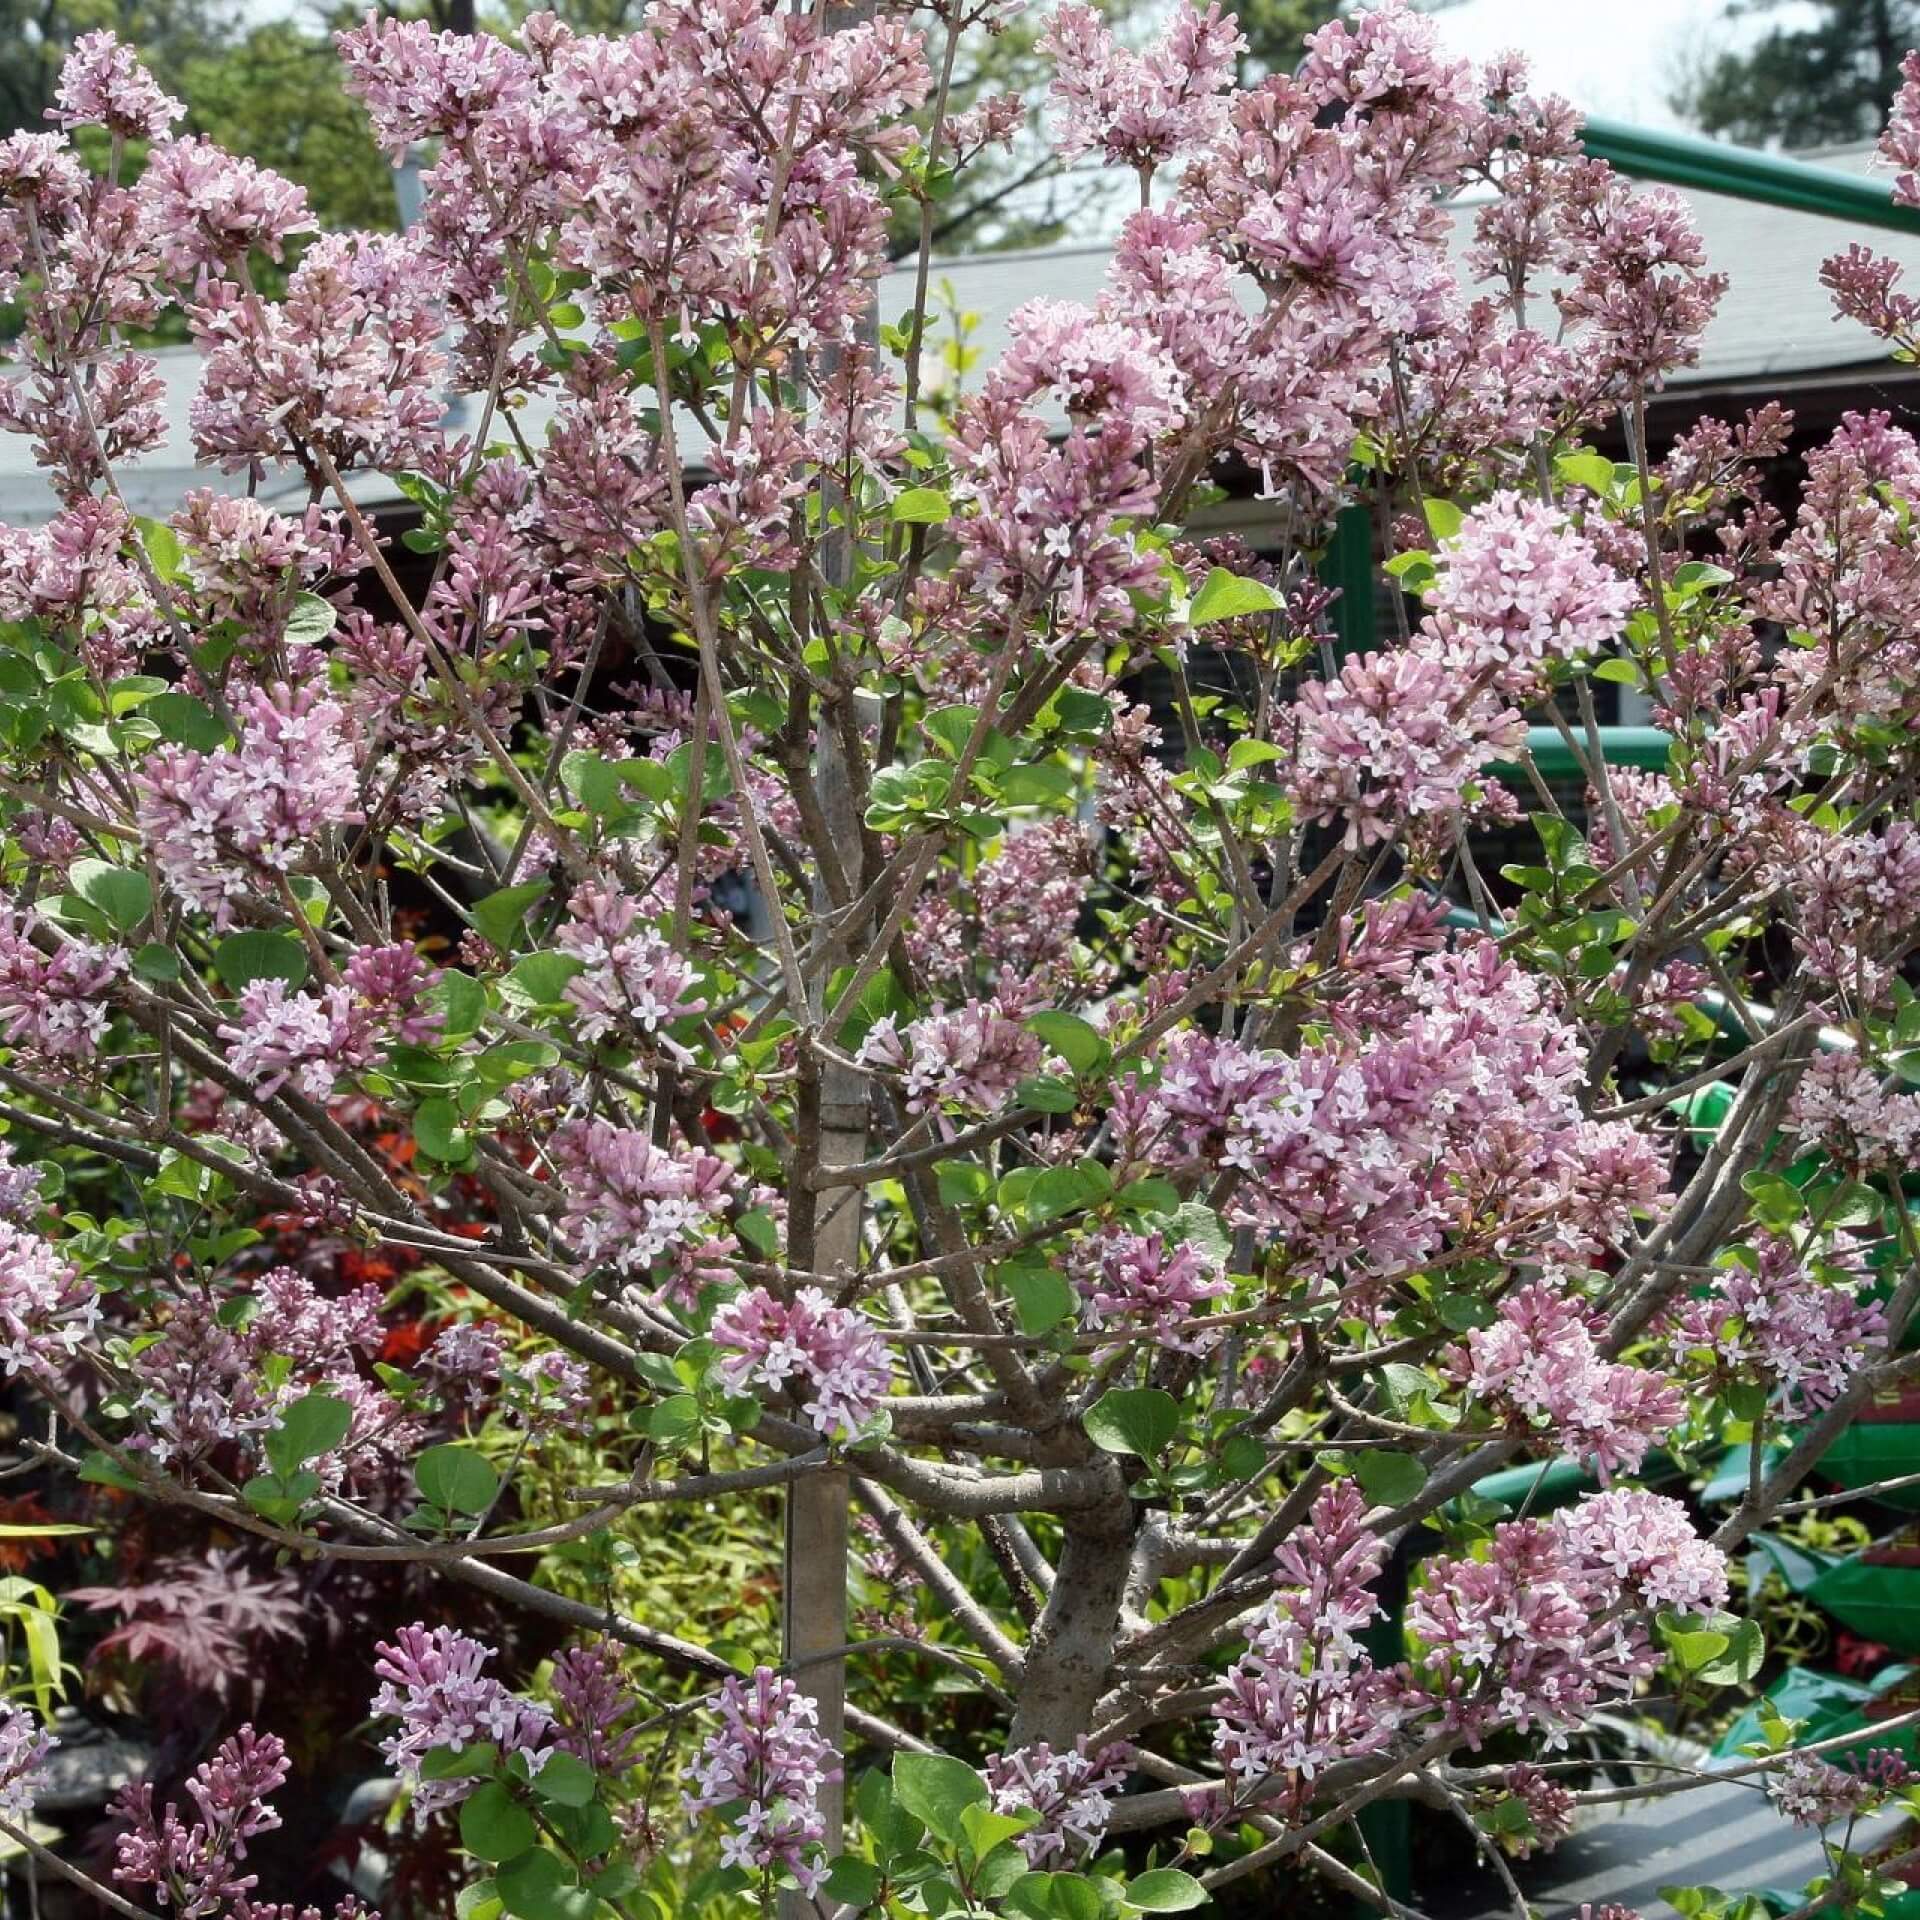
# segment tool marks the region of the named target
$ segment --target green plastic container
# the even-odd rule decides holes
[[[1818,1473],[1845,1489],[1863,1488],[1884,1480],[1920,1473],[1920,1389],[1883,1396],[1869,1405],[1819,1460]],[[1873,1496],[1886,1504],[1906,1511],[1920,1511],[1919,1483]]]
[[[1523,1507],[1530,1515],[1548,1511],[1600,1486],[1596,1475],[1573,1459],[1557,1458],[1550,1461],[1526,1462],[1495,1472],[1474,1483],[1473,1492],[1480,1497],[1501,1501],[1517,1511]],[[1657,1450],[1647,1455],[1634,1479],[1650,1486],[1670,1482],[1680,1472],[1669,1456]]]
[[[1910,1527],[1843,1560],[1825,1570],[1805,1588],[1806,1597],[1856,1635],[1901,1653],[1920,1656],[1920,1529]]]
[[[1916,1759],[1916,1729],[1911,1726],[1889,1736],[1875,1736],[1874,1725],[1920,1705],[1920,1670],[1901,1664],[1886,1669],[1871,1681],[1860,1681],[1806,1667],[1787,1669],[1765,1694],[1784,1718],[1806,1721],[1798,1743],[1809,1745],[1859,1729],[1859,1747],[1888,1746]],[[1714,1758],[1736,1759],[1745,1745],[1761,1740],[1759,1707],[1756,1702],[1734,1721],[1713,1749]],[[1836,1755],[1854,1750],[1837,1748]]]

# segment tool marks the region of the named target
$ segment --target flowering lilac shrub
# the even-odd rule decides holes
[[[1675,197],[1618,180],[1511,60],[1476,70],[1398,3],[1314,34],[1296,71],[1237,90],[1232,18],[1181,2],[1145,51],[1076,5],[1051,17],[1056,139],[1139,190],[1096,304],[1035,300],[972,391],[935,384],[929,312],[872,313],[895,214],[933,211],[1013,106],[949,112],[954,46],[993,6],[889,6],[849,22],[746,0],[656,0],[635,34],[603,39],[537,13],[509,40],[376,19],[339,35],[348,84],[390,150],[428,149],[424,211],[406,235],[315,234],[296,188],[172,129],[182,113],[107,34],[74,47],[53,129],[0,139],[0,290],[24,315],[0,426],[28,438],[60,509],[0,542],[0,1114],[31,1161],[4,1166],[0,1360],[45,1464],[303,1567],[405,1569],[409,1613],[353,1646],[383,1765],[466,1863],[462,1912],[541,1920],[664,1911],[649,1871],[704,1856],[713,1898],[816,1913],[1180,1911],[1259,1871],[1305,1871],[1379,1902],[1351,1841],[1370,1805],[1410,1797],[1523,1855],[1569,1832],[1588,1789],[1555,1751],[1658,1690],[1750,1685],[1764,1650],[1728,1608],[1728,1563],[1905,1361],[1920,1255],[1901,1185],[1919,1142],[1920,444],[1879,413],[1847,415],[1785,518],[1760,484],[1789,431],[1777,407],[1649,447],[1648,396],[1691,363],[1723,287]],[[129,1790],[113,1897],[239,1920],[294,1913],[258,1891],[288,1752],[249,1725],[185,1780],[190,1806]],[[784,1640],[628,1605],[640,1546],[739,1502],[758,1528],[723,1598],[781,1585]],[[208,482],[158,518],[133,516],[120,482],[164,437],[155,362],[133,342],[170,315],[200,353],[189,433]],[[1790,1819],[1822,1825],[1908,1790],[1903,1767],[1798,1752],[1778,1721],[1753,1769]],[[1342,658],[1324,551],[1354,501],[1387,530],[1393,638]],[[1910,353],[1917,326],[1887,267],[1856,250],[1828,268],[1838,304]],[[1663,771],[1608,768],[1594,697],[1632,687],[1669,743]],[[1553,1513],[1475,1492],[1497,1468],[1563,1459],[1592,1484]],[[23,1818],[46,1738],[23,1706],[5,1723],[0,1815]],[[563,1637],[521,1662],[444,1615],[454,1594]],[[1251,546],[1191,526],[1226,488],[1250,497]],[[1684,1496],[1737,1443],[1752,1469],[1730,1506]],[[1586,797],[1542,777],[1529,724],[1560,729]],[[1915,194],[1917,67],[1887,141]],[[413,1287],[443,1307],[409,1347],[394,1322]],[[1489,829],[1538,851],[1488,873]]]

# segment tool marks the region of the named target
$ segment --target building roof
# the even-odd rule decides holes
[[[1878,231],[1863,235],[1841,221],[1716,195],[1685,191],[1712,265],[1729,276],[1729,289],[1704,339],[1700,364],[1670,390],[1677,394],[1755,387],[1764,392],[1883,375],[1892,370],[1884,345],[1855,323],[1836,319],[1818,274],[1822,261],[1860,237],[1920,279],[1920,235]],[[932,284],[937,294],[945,282],[957,308],[975,318],[970,340],[989,365],[1006,344],[1009,318],[1022,303],[1038,296],[1091,304],[1103,285],[1112,248],[1104,244],[965,256],[933,263]],[[158,351],[169,433],[164,447],[115,471],[134,512],[162,514],[192,485],[243,490],[243,476],[221,476],[193,465],[186,417],[198,377],[198,355],[190,346]],[[22,526],[44,521],[56,504],[23,436],[0,434],[0,523]],[[879,312],[890,319],[911,307],[915,274],[906,267],[884,276]],[[272,476],[261,496],[288,508],[304,504],[306,487],[295,473]],[[1853,172],[1868,171],[1874,150],[1861,146],[1811,155],[1822,164]],[[389,484],[368,478],[357,491],[370,506],[398,497]],[[530,440],[543,436],[546,409],[536,403],[522,419]],[[1457,243],[1464,245],[1473,203],[1463,199],[1455,220]]]

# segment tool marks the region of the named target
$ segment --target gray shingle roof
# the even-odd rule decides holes
[[[1884,350],[1862,327],[1835,319],[1817,275],[1822,261],[1857,238],[1898,260],[1920,281],[1920,235],[1856,231],[1842,222],[1713,195],[1688,193],[1711,263],[1731,277],[1729,290],[1706,337],[1700,364],[1684,385],[1717,388],[1751,382],[1789,387],[1815,377],[1867,376],[1888,365]],[[990,365],[1006,342],[1008,317],[1025,301],[1042,296],[1090,304],[1099,294],[1111,252],[1105,244],[962,257],[934,263],[934,283],[949,282],[959,307],[979,318],[972,340]],[[193,466],[186,418],[197,376],[198,355],[184,347],[159,352],[169,430],[164,448],[119,470],[120,483],[135,513],[164,513],[190,485],[244,490],[243,477],[213,475]],[[0,524],[33,525],[47,518],[55,504],[23,438],[0,433]],[[885,276],[879,311],[892,319],[911,305],[913,274],[905,268]],[[291,473],[273,477],[263,496],[290,507],[305,501],[305,486]],[[1871,148],[1860,147],[1817,155],[1823,164],[1863,173],[1871,164]],[[536,405],[522,418],[528,437],[536,442],[544,433],[546,409]],[[360,491],[370,505],[394,496],[386,484],[369,478]],[[1469,219],[1463,206],[1455,228],[1463,233]]]

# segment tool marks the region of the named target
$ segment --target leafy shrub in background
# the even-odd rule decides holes
[[[352,1685],[415,1815],[456,1838],[466,1920],[749,1906],[1073,1919],[1185,1909],[1269,1868],[1384,1903],[1352,1830],[1376,1801],[1413,1797],[1524,1853],[1564,1834],[1579,1801],[1553,1751],[1654,1689],[1751,1684],[1763,1636],[1728,1609],[1727,1556],[1780,1510],[1901,1357],[1920,1276],[1901,1180],[1920,1134],[1916,789],[1920,448],[1880,415],[1851,416],[1813,460],[1797,522],[1760,505],[1755,466],[1785,444],[1778,408],[1647,454],[1646,396],[1692,357],[1721,289],[1673,196],[1629,191],[1510,63],[1476,72],[1394,4],[1314,35],[1298,72],[1237,92],[1232,20],[1182,7],[1144,54],[1071,5],[1050,23],[1061,144],[1139,185],[1100,304],[1030,303],[975,392],[930,392],[927,309],[872,320],[890,218],[934,211],[1015,109],[944,110],[960,5],[853,20],[691,0],[610,41],[535,16],[512,44],[375,21],[340,36],[348,83],[392,152],[433,144],[424,216],[409,235],[323,235],[270,300],[252,272],[311,224],[298,188],[171,129],[178,110],[107,35],[74,48],[55,131],[0,141],[0,265],[28,320],[0,423],[32,438],[63,508],[0,549],[1,1116],[47,1157],[8,1163],[0,1237],[0,1347],[35,1459],[183,1527],[178,1553],[72,1595],[116,1622],[105,1650],[219,1679],[229,1639],[282,1676],[293,1582],[353,1578],[317,1689]],[[281,1735],[244,1724],[167,1796],[124,1791],[110,1899],[260,1920],[259,1859],[289,1777]],[[305,481],[303,514],[211,487],[136,521],[114,479],[162,433],[154,364],[122,340],[172,311],[203,355],[190,431],[208,472]],[[1338,660],[1316,563],[1351,496],[1379,508],[1405,630],[1375,653]],[[1897,1755],[1842,1769],[1772,1715],[1750,1768],[1806,1823],[1907,1791]],[[1664,772],[1605,766],[1592,683],[1640,688],[1672,743]],[[1717,1525],[1643,1476],[1741,1440],[1756,1464]],[[1828,268],[1839,304],[1909,351],[1914,320],[1887,267],[1856,248]],[[1563,1454],[1602,1485],[1550,1513],[1474,1493],[1495,1467]],[[1233,471],[1259,476],[1262,557],[1182,525]],[[1574,818],[1529,756],[1527,716],[1557,722],[1591,783]],[[46,1736],[16,1704],[0,1747],[10,1827],[25,1817]],[[1537,858],[1484,876],[1474,835],[1530,814]],[[395,545],[360,505],[379,473],[419,510]],[[212,1537],[260,1553],[217,1605],[203,1576]],[[1473,188],[1472,246],[1451,264],[1446,196]],[[1634,458],[1616,466],[1582,436],[1620,415]],[[1920,77],[1886,141],[1912,166]],[[105,134],[104,177],[67,140]],[[717,1864],[683,1884],[690,1833]]]

